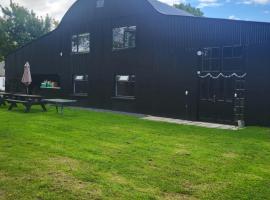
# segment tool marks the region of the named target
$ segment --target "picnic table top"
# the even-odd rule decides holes
[[[42,98],[42,96],[38,95],[34,95],[20,94],[12,94],[13,96],[18,97],[32,98]]]
[[[60,104],[69,103],[73,103],[78,102],[76,100],[62,99],[44,99],[44,101],[51,103],[62,103]]]
[[[1,92],[0,91],[0,95],[11,95],[11,93]]]

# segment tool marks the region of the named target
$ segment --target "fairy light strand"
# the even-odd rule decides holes
[[[209,77],[213,79],[217,79],[221,77],[226,78],[231,78],[235,77],[238,78],[242,79],[240,78],[245,78],[247,75],[247,73],[242,74],[244,75],[239,75],[235,73],[234,73],[230,75],[226,75],[222,73],[221,73],[216,76],[215,76],[210,73],[205,74],[207,75],[199,75],[200,78],[205,78]]]

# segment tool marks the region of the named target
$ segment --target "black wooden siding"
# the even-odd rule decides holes
[[[248,94],[246,116],[249,124],[270,124],[268,110],[270,97],[266,94],[258,101],[258,88],[269,89],[269,83],[267,78],[269,74],[269,60],[265,51],[269,47],[264,44],[270,41],[270,25],[266,23],[247,22],[239,21],[168,15],[159,14],[146,0],[113,0],[105,2],[105,8],[95,9],[95,1],[81,0],[73,6],[63,19],[58,29],[44,37],[16,51],[7,58],[7,89],[14,91],[19,90],[20,80],[24,63],[30,61],[32,74],[56,74],[60,76],[63,93],[67,96],[72,93],[72,74],[89,74],[89,105],[107,108],[126,109],[125,105],[132,105],[132,111],[170,116],[179,118],[198,119],[198,83],[197,72],[200,68],[196,52],[204,47],[221,47],[229,45],[244,45],[248,54],[248,63],[246,67],[248,74]],[[127,25],[137,25],[137,41],[135,49],[112,52],[112,28]],[[114,78],[116,74],[136,74],[136,101],[113,100],[115,83]],[[90,54],[71,55],[71,35],[86,32],[91,32],[91,50]],[[259,103],[262,108],[255,114],[256,110],[253,106]],[[187,89],[190,95],[186,98],[185,93]],[[263,119],[259,118],[261,111]],[[260,79],[261,75],[266,79]],[[62,58],[60,52],[64,53]]]

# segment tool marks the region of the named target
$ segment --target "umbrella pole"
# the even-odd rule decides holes
[[[29,94],[29,90],[27,85],[26,89],[27,95]]]

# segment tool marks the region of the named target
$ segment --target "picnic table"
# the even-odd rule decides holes
[[[4,92],[0,92],[0,106],[4,105],[5,107],[6,103],[6,99],[8,99],[11,94],[9,93]]]
[[[9,110],[11,110],[15,107],[17,107],[17,104],[21,104],[25,106],[25,111],[26,113],[30,112],[32,106],[35,105],[40,105],[44,112],[47,111],[46,106],[45,108],[45,103],[42,96],[38,95],[34,95],[20,94],[11,94],[7,100],[6,98],[6,102],[10,103]]]
[[[77,102],[76,100],[60,99],[44,99],[45,102],[50,104],[55,105],[57,112],[58,113],[63,114],[64,107],[65,105],[69,105],[69,104]]]

